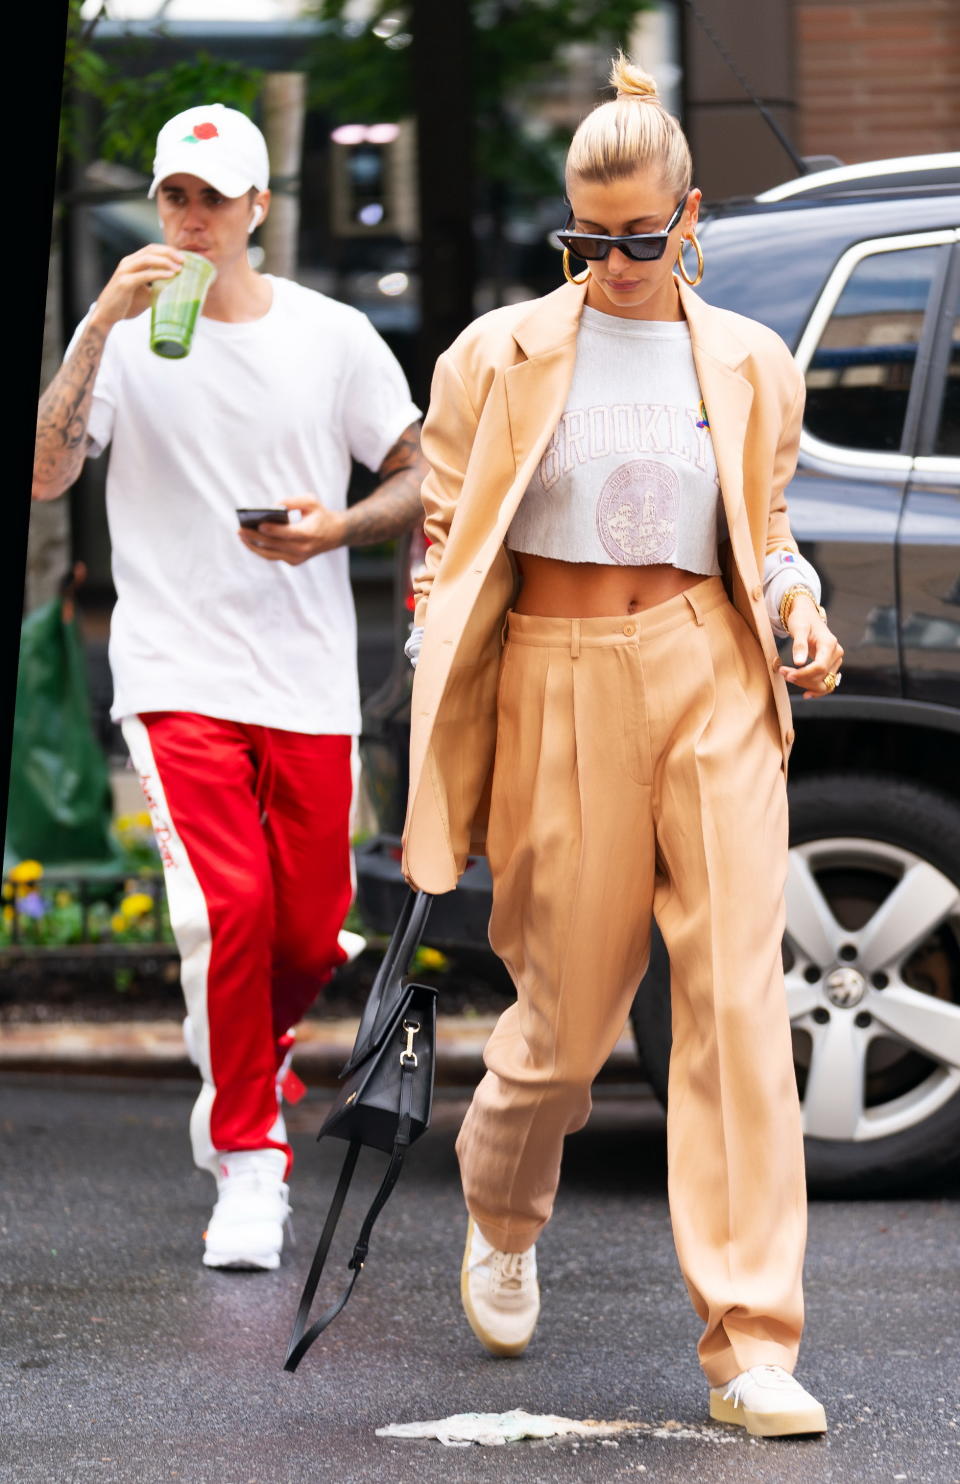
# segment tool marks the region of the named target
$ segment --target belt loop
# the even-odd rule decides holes
[[[579,618],[574,618],[571,622],[571,638],[570,651],[572,659],[578,658],[580,653],[581,622]]]
[[[510,610],[508,609],[504,617],[500,633],[501,643],[501,648],[505,647],[508,638],[509,628]]]
[[[693,613],[696,622],[699,626],[703,626],[704,622],[703,609],[700,601],[696,595],[696,590],[685,589],[682,594],[687,601]]]

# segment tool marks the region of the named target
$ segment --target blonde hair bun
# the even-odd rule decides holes
[[[614,88],[618,99],[631,99],[639,101],[647,101],[659,104],[660,100],[655,79],[630,62],[621,49],[612,63],[609,78],[610,86]]]
[[[639,170],[655,169],[675,201],[692,187],[692,163],[689,147],[678,122],[661,101],[654,78],[635,65],[619,50],[611,65],[609,83],[618,90],[616,98],[596,106],[579,124],[568,150],[565,167],[565,181],[580,180],[608,183],[629,177]]]

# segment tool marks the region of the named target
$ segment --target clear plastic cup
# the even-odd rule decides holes
[[[150,349],[162,357],[172,359],[184,358],[189,353],[195,326],[209,288],[216,276],[216,270],[212,263],[202,255],[186,252],[181,270],[172,278],[155,281],[152,291],[150,333]]]

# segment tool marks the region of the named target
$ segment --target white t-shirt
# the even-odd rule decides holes
[[[639,566],[662,563],[706,575],[719,574],[718,542],[726,534],[714,450],[696,372],[687,322],[633,321],[584,306],[578,329],[574,376],[563,413],[509,527],[506,542],[510,549],[570,562]]]
[[[112,617],[109,655],[114,684],[113,720],[142,711],[177,710],[314,734],[357,734],[360,726],[355,617],[346,548],[315,556],[299,566],[264,560],[245,549],[238,535],[237,507],[267,507],[308,492],[336,511],[345,507],[352,457],[375,471],[405,428],[421,416],[394,355],[361,312],[288,280],[267,276],[274,298],[266,316],[233,324],[200,317],[188,358],[165,361],[149,350],[149,312],[113,326],[107,338],[87,426],[94,456],[112,442],[107,480],[107,509],[117,601]]]

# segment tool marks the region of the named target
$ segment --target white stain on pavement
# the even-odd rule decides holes
[[[530,1414],[519,1408],[501,1414],[468,1412],[437,1420],[390,1424],[376,1430],[376,1435],[382,1437],[436,1440],[447,1446],[464,1447],[472,1445],[497,1446],[526,1439],[572,1438],[608,1441],[618,1435],[640,1433],[659,1438],[676,1439],[692,1439],[722,1443],[735,1441],[734,1435],[713,1428],[679,1423],[673,1420],[658,1424],[641,1421],[615,1420],[578,1420],[552,1415]]]

